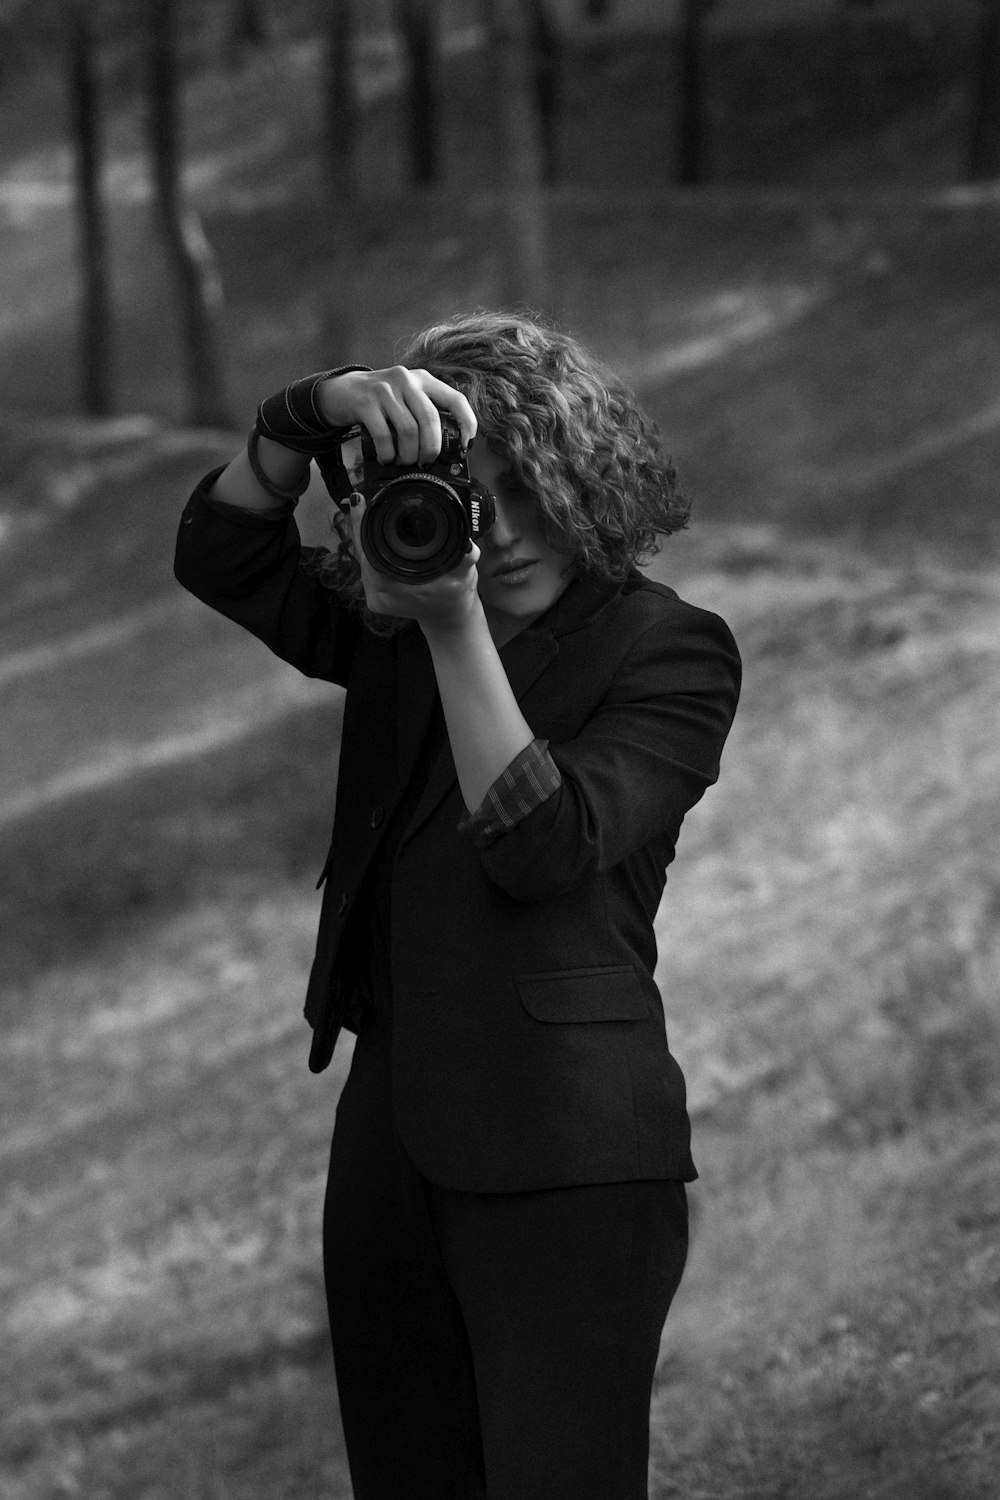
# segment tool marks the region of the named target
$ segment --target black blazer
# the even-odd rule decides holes
[[[623,586],[574,581],[548,613],[499,653],[526,720],[548,746],[563,778],[559,791],[487,846],[457,826],[466,814],[449,748],[442,751],[399,847],[392,874],[393,1097],[397,1128],[409,1154],[428,1179],[454,1188],[491,1193],[633,1178],[694,1178],[683,1077],[668,1049],[661,998],[653,976],[657,955],[653,926],[683,816],[718,775],[720,753],[736,708],[740,679],[738,648],[724,622],[636,572]],[[405,627],[389,640],[377,638],[312,573],[316,549],[301,548],[295,524],[205,503],[215,472],[195,491],[181,519],[175,566],[177,577],[192,593],[250,630],[300,671],[347,687],[336,811],[306,1015],[314,1029],[310,1067],[323,1069],[355,1001],[350,979],[357,962],[356,895],[413,767],[437,691],[431,658],[419,626]]]

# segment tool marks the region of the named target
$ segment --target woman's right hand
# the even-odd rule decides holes
[[[447,412],[458,422],[464,446],[469,446],[477,431],[477,417],[465,396],[424,369],[411,370],[399,365],[375,371],[350,371],[323,381],[315,395],[323,415],[332,427],[363,426],[370,435],[380,463],[427,464],[437,458],[441,447],[440,412]]]

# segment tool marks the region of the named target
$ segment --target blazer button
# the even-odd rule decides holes
[[[377,829],[382,823],[384,819],[384,808],[380,805],[373,808],[370,818],[370,825],[372,829]]]
[[[345,892],[342,894],[338,908],[338,916],[342,916],[347,910],[349,903],[349,899],[348,894]]]

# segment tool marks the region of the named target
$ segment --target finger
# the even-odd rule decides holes
[[[396,456],[396,444],[395,435],[379,405],[371,404],[364,410],[364,415],[359,417],[360,422],[368,432],[373,444],[378,462],[385,465],[391,464]]]
[[[419,441],[419,462],[423,465],[432,463],[440,454],[442,441],[441,414],[434,404],[421,390],[414,390],[408,402],[408,406],[418,425]]]
[[[463,443],[467,448],[474,438],[478,429],[477,417],[469,401],[461,392],[426,371],[413,372],[421,377],[423,390],[437,408],[452,415],[459,424]]]
[[[416,417],[406,404],[393,393],[383,402],[383,413],[395,435],[395,456],[397,464],[414,465],[419,461],[421,444],[421,429]]]
[[[439,410],[423,390],[422,379],[426,372],[411,370],[403,366],[396,366],[386,372],[379,391],[379,399],[383,414],[395,432],[397,462],[407,464],[432,462],[441,452],[441,420]],[[410,436],[415,438],[415,448],[411,449]]]

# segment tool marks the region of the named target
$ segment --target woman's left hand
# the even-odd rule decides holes
[[[368,561],[361,543],[361,525],[367,502],[363,497],[351,498],[351,519],[355,554],[359,561],[367,605],[374,613],[416,620],[424,628],[444,630],[461,629],[481,611],[478,589],[478,562],[481,552],[473,542],[470,549],[451,571],[427,583],[403,583],[375,570]]]

